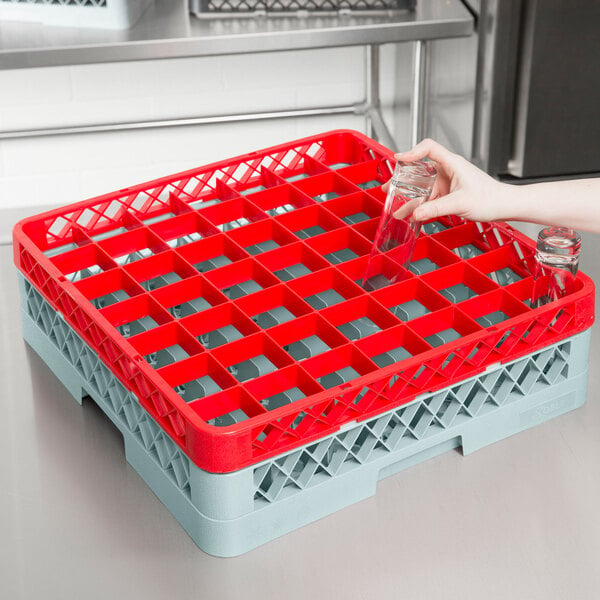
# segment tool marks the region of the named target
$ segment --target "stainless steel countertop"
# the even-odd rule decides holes
[[[596,326],[592,339],[588,401],[582,408],[465,457],[454,450],[380,482],[377,495],[235,559],[216,559],[201,552],[125,460],[121,436],[91,401],[79,407],[35,353],[21,339],[18,292],[10,247],[0,246],[0,254],[0,450],[0,598],[91,599],[137,598],[154,599],[253,600],[323,598],[357,600],[388,598],[486,600],[522,599],[538,600],[595,599],[600,588],[600,522],[597,515],[600,502],[600,368],[600,336]],[[583,271],[600,279],[600,237],[584,236]]]
[[[418,2],[415,12],[393,11],[376,16],[323,16],[251,17],[210,19],[189,17],[185,0],[156,0],[132,30],[115,31],[53,27],[27,23],[0,22],[0,69],[69,65],[92,63],[218,55],[356,45],[375,44],[467,36],[473,32],[473,17],[459,0],[430,0]]]

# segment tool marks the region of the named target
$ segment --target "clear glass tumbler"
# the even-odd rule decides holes
[[[363,281],[363,288],[370,290],[398,281],[402,276],[401,270],[391,281],[381,273],[381,256],[385,253],[406,269],[411,262],[416,240],[422,224],[412,219],[412,213],[416,208],[429,199],[437,176],[437,170],[434,161],[422,160],[410,163],[397,161],[389,186],[383,211],[375,237],[371,253]]]
[[[537,307],[558,299],[569,293],[573,288],[575,278],[577,273],[581,244],[581,236],[571,228],[553,226],[544,228],[538,234],[536,253],[536,259],[532,297],[532,306]]]

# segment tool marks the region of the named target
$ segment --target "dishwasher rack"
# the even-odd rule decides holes
[[[392,152],[358,132],[333,131],[193,170],[26,219],[15,227],[15,261],[20,270],[91,347],[197,466],[212,472],[233,471],[277,455],[409,401],[422,392],[435,391],[587,329],[593,320],[593,283],[581,272],[572,293],[557,302],[533,310],[526,302],[531,295],[533,242],[506,225],[468,223],[458,219],[441,219],[416,243],[413,270],[398,284],[368,293],[360,286],[384,197],[380,186],[391,174]],[[400,271],[391,251],[382,258],[381,274]]]
[[[127,458],[202,549],[217,556],[234,556],[374,493],[378,479],[459,445],[465,454],[579,406],[585,401],[590,328],[594,319],[594,286],[580,271],[570,292],[558,301],[532,309],[534,242],[504,223],[479,224],[448,216],[425,224],[408,270],[403,270],[391,249],[378,259],[382,288],[367,291],[360,287],[385,197],[381,187],[392,172],[393,152],[357,131],[339,130],[297,140],[109,194],[26,219],[14,229],[14,259],[20,273],[25,338],[78,401],[89,395],[124,434]]]
[[[85,396],[94,400],[123,435],[127,460],[201,549],[210,554],[223,557],[236,556],[375,494],[378,480],[452,449],[461,447],[464,455],[581,406],[586,399],[590,334],[589,330],[439,391],[418,396],[413,401],[361,423],[351,424],[334,434],[258,464],[228,474],[213,474],[197,467],[141,406],[133,393],[124,387],[92,350],[25,278],[20,277],[24,337],[80,404]]]

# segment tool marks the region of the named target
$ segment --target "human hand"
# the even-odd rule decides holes
[[[495,180],[462,157],[449,151],[442,145],[430,139],[425,139],[412,149],[395,155],[396,160],[411,162],[428,157],[437,163],[438,173],[430,200],[416,208],[411,217],[417,221],[425,221],[447,215],[456,215],[469,220],[481,221],[504,220],[510,219],[510,194],[507,190],[508,186]]]

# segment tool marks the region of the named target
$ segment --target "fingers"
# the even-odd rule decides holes
[[[413,218],[417,221],[425,221],[437,218],[441,216],[452,215],[465,216],[461,214],[462,210],[462,194],[459,192],[452,193],[434,200],[431,200],[423,204],[416,209],[413,214]]]
[[[398,160],[402,160],[408,162],[419,160],[429,155],[431,148],[435,143],[432,139],[426,138],[420,142],[410,150],[396,153],[394,157]]]
[[[422,159],[426,157],[430,158],[448,170],[454,170],[461,160],[459,156],[449,151],[445,147],[431,139],[427,138],[408,151],[395,154],[395,159],[407,162],[411,162]]]
[[[458,155],[451,152],[443,146],[431,139],[426,138],[410,150],[395,154],[395,159],[400,161],[409,162],[413,162],[427,157],[435,161],[438,165],[438,173],[432,194],[433,199],[443,196],[448,193],[451,180],[456,173],[464,173],[470,163]],[[387,193],[389,188],[389,181],[382,186],[383,193]]]
[[[419,200],[415,200],[417,199],[406,202],[393,213],[393,218],[398,219],[405,219],[411,216],[416,208],[419,204]]]

